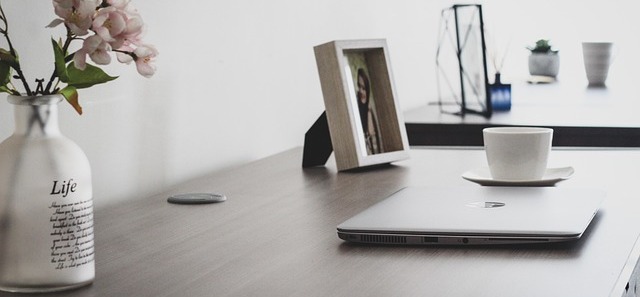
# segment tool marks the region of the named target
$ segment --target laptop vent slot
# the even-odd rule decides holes
[[[392,244],[402,244],[407,243],[407,238],[404,236],[382,235],[360,235],[360,238],[361,242],[373,243]]]

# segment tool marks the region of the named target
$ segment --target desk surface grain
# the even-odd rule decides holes
[[[47,296],[583,296],[607,296],[623,291],[638,255],[632,251],[640,229],[640,218],[637,214],[640,196],[636,186],[640,176],[640,151],[624,150],[598,151],[553,150],[550,163],[554,167],[572,165],[576,171],[575,176],[557,186],[602,187],[608,191],[608,197],[601,211],[581,240],[568,244],[483,247],[398,247],[353,245],[343,242],[336,236],[336,225],[406,185],[435,186],[480,187],[459,177],[466,170],[484,165],[484,152],[480,150],[419,149],[411,151],[411,159],[373,170],[337,173],[332,157],[326,167],[301,169],[302,150],[297,148],[240,167],[209,175],[175,187],[164,193],[142,199],[134,197],[128,202],[96,209],[95,220],[97,277],[92,285],[76,290]],[[202,205],[174,205],[166,202],[168,195],[185,192],[221,192],[229,196],[225,203]]]

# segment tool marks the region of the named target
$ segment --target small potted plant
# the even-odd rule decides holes
[[[556,77],[559,71],[559,59],[558,50],[553,49],[548,40],[544,39],[541,39],[537,41],[533,47],[528,47],[526,48],[532,52],[528,59],[529,73],[532,75],[541,76]]]

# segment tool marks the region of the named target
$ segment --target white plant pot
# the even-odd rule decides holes
[[[528,60],[529,72],[532,75],[536,75],[554,77],[558,76],[559,68],[559,56],[557,53],[553,54],[541,53],[531,53]]]

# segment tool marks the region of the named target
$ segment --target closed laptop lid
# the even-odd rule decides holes
[[[408,235],[411,243],[444,243],[448,244],[465,243],[512,243],[494,239],[499,238],[515,239],[513,243],[547,241],[558,241],[576,239],[580,237],[593,218],[606,195],[604,191],[595,189],[551,187],[476,187],[437,188],[409,187],[403,189],[351,218],[338,226],[340,238],[350,241],[384,243],[396,243],[397,238],[389,238],[363,237],[347,235]],[[450,238],[446,240],[438,240],[433,237]],[[492,241],[476,240],[490,237]],[[417,241],[411,236],[418,236]],[[527,241],[528,237],[535,240]]]

